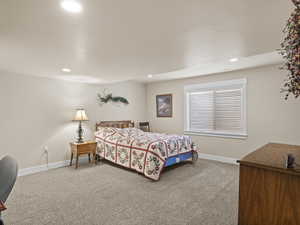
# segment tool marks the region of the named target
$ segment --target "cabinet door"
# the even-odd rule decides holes
[[[239,205],[239,225],[300,225],[300,177],[265,169],[241,165],[240,168],[240,182]]]

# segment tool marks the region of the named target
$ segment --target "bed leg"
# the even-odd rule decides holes
[[[192,163],[195,164],[197,162],[198,158],[198,152],[194,150],[192,153]]]

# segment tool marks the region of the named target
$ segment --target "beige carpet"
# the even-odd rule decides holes
[[[238,167],[230,165],[203,160],[198,160],[197,164],[184,163],[169,169],[163,173],[159,182],[154,182],[134,172],[119,168],[110,164],[102,162],[97,166],[83,165],[77,170],[68,167],[19,178],[14,190],[7,203],[8,209],[4,214],[5,225],[123,225],[237,225],[238,177]]]

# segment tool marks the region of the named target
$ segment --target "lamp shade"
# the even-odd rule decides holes
[[[76,114],[73,120],[74,121],[88,121],[88,118],[84,109],[77,109],[76,112]]]

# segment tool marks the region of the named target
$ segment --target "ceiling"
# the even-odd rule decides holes
[[[225,66],[230,58],[236,57],[246,60],[255,58],[254,66],[261,65],[265,60],[267,65],[279,60],[278,56],[274,56],[274,51],[279,48],[279,44],[282,38],[282,30],[292,9],[291,1],[281,0],[182,0],[81,0],[83,11],[77,14],[71,14],[63,10],[60,6],[60,0],[0,0],[0,69],[27,75],[43,76],[82,82],[103,83],[130,80],[137,80],[170,79],[225,71],[243,68],[243,63],[239,62],[229,68]],[[67,74],[61,71],[62,68],[71,68],[72,72]],[[198,68],[188,75],[189,68]],[[152,79],[147,78],[147,74],[154,74]],[[214,69],[217,65],[221,65],[219,71]],[[274,58],[274,60],[269,60],[270,53]]]

